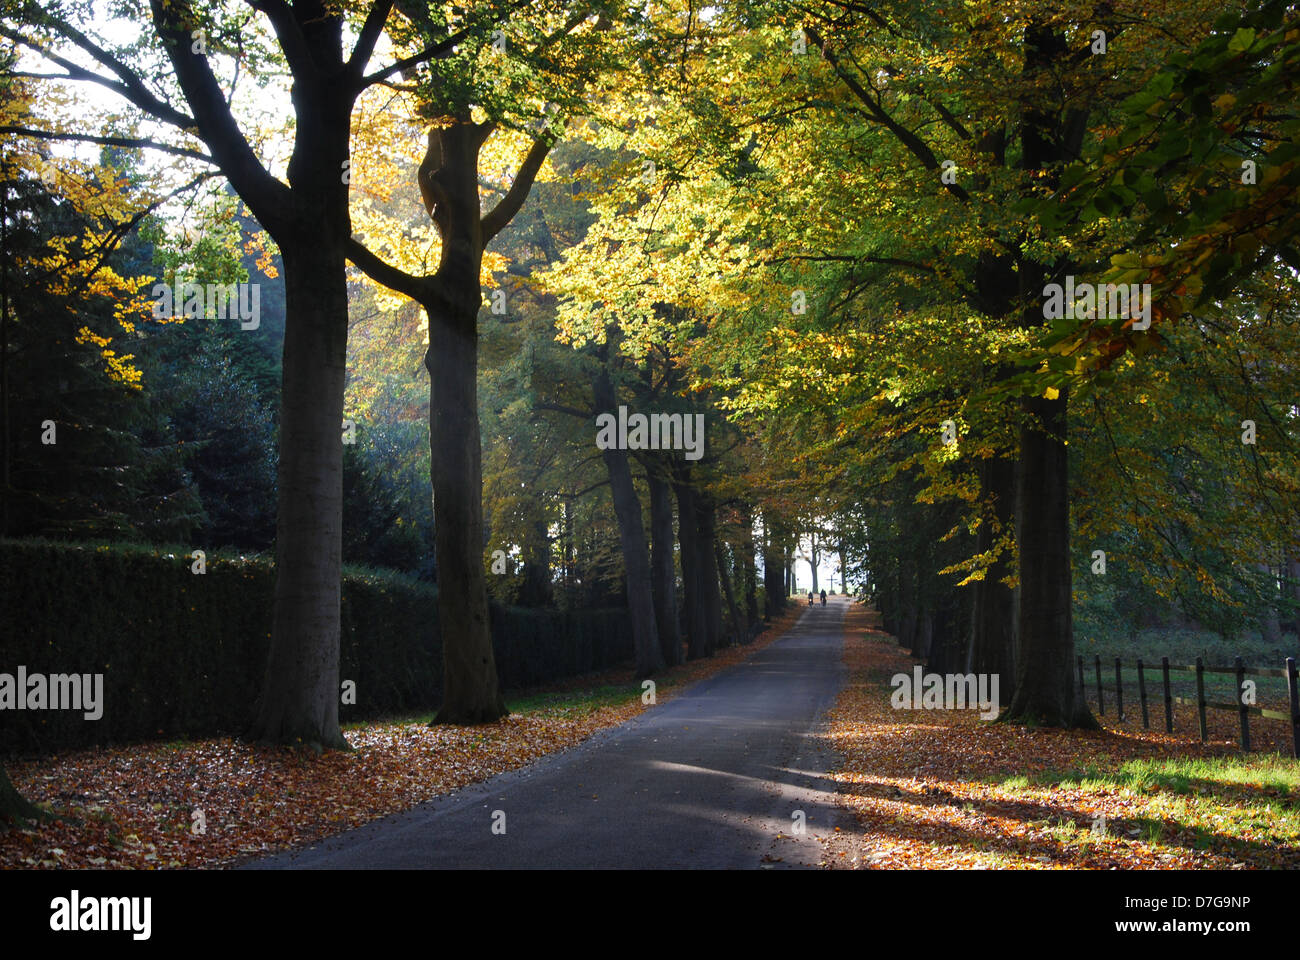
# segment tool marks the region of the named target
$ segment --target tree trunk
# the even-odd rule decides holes
[[[37,822],[50,819],[50,815],[23,798],[11,782],[4,766],[0,763],[0,832],[12,825],[22,827],[31,822]]]
[[[652,470],[647,472],[651,518],[651,572],[656,619],[665,663],[669,667],[679,665],[683,659],[682,641],[678,613],[674,556],[674,538],[671,488],[669,482]]]
[[[263,689],[251,733],[256,740],[277,743],[302,743],[317,749],[350,749],[338,722],[342,529],[342,432],[347,332],[346,260],[342,237],[331,237],[323,225],[301,244],[280,242],[286,286],[286,312],[279,439],[276,585],[271,644]]]
[[[1260,572],[1264,581],[1265,591],[1264,606],[1259,619],[1262,640],[1271,646],[1280,647],[1282,642],[1281,623],[1278,610],[1277,597],[1277,591],[1274,585],[1274,577],[1270,565],[1266,563],[1259,563],[1255,565]]]
[[[526,548],[521,582],[516,601],[520,606],[537,608],[550,606],[553,601],[553,585],[551,563],[552,555],[547,518],[539,512],[540,518],[533,523],[533,534]],[[485,516],[485,528],[489,521]]]
[[[715,554],[718,576],[721,583],[731,622],[733,634],[733,644],[743,643],[744,630],[739,609],[736,602],[730,573],[728,569],[726,550],[721,542],[716,542],[715,547]]]
[[[899,563],[899,576],[898,641],[901,646],[909,650],[915,647],[919,622],[919,609],[916,600],[916,577],[911,557],[902,556]]]
[[[436,559],[439,572],[438,613],[444,664],[444,697],[433,723],[472,724],[495,721],[508,713],[501,693],[492,642],[484,554],[480,431],[477,406],[478,312],[483,299],[479,278],[484,245],[478,190],[478,152],[484,132],[474,124],[465,119],[430,135],[430,149],[421,168],[421,185],[430,214],[442,237],[441,258],[425,306],[429,322],[429,345],[424,361],[430,376],[430,436]]]
[[[1287,587],[1284,593],[1284,599],[1290,612],[1289,621],[1292,628],[1300,638],[1300,559],[1293,556],[1287,561]]]
[[[699,526],[698,494],[690,483],[688,468],[676,467],[673,487],[678,501],[679,532],[684,588],[683,600],[687,635],[687,659],[692,660],[707,657],[711,652],[708,645],[708,613],[706,601],[706,569],[701,569],[701,532]],[[713,566],[711,557],[708,565]]]
[[[439,571],[438,618],[444,665],[443,701],[433,723],[474,724],[494,721],[507,714],[495,664],[484,566],[481,499],[481,445],[477,411],[477,310],[462,309],[456,312],[429,310],[430,345],[424,360],[430,376],[430,437],[436,558]],[[477,272],[471,277],[477,286]]]
[[[663,671],[664,659],[656,623],[655,606],[651,584],[651,567],[644,531],[642,510],[634,485],[626,450],[613,447],[601,451],[610,477],[612,497],[620,534],[620,542],[625,567],[626,587],[634,646],[637,680]],[[593,394],[596,410],[617,410],[616,393],[607,368],[602,367],[595,378]]]
[[[1067,392],[1063,389],[1058,399],[1028,398],[1022,402],[1031,419],[1020,432],[1020,453],[1016,474],[1016,532],[1019,545],[1020,577],[1019,634],[1020,656],[1017,665],[1016,688],[1004,720],[1036,726],[1092,728],[1098,727],[1074,681],[1074,647],[1072,633],[1072,573],[1070,553],[1067,430]]]
[[[1002,581],[1012,570],[1004,553],[986,571],[984,579],[974,584],[971,634],[967,662],[967,672],[999,675],[999,695],[1009,697],[1014,694],[1015,666],[1013,647],[1016,612],[1014,591]],[[983,460],[980,467],[981,499],[992,503],[977,533],[976,551],[981,553],[991,548],[997,536],[992,527],[993,520],[1005,530],[1014,522],[1015,476],[1015,461],[999,458]]]
[[[741,509],[741,516],[744,532],[740,546],[740,556],[745,606],[745,635],[740,642],[747,643],[752,639],[759,616],[757,598],[757,578],[753,522],[753,510],[751,504],[745,503]]]
[[[763,519],[764,533],[763,558],[764,571],[763,575],[765,594],[765,605],[764,615],[768,620],[779,614],[784,608],[784,580],[782,562],[778,546],[780,538],[774,529],[769,517],[765,515]]]
[[[707,495],[697,493],[696,502],[700,520],[699,567],[702,576],[703,596],[707,615],[706,622],[706,656],[711,656],[713,652],[721,647],[722,637],[722,598],[716,570],[715,552],[716,536],[716,512],[713,504]]]

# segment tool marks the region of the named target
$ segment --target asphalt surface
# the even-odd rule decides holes
[[[817,839],[846,824],[848,816],[833,803],[833,785],[822,777],[834,759],[813,737],[844,682],[841,648],[843,616],[849,601],[835,599],[808,609],[787,634],[747,660],[704,681],[623,725],[603,731],[576,748],[544,757],[533,764],[299,850],[248,863],[244,869],[313,869],[726,868],[771,869],[816,867],[823,851]]]

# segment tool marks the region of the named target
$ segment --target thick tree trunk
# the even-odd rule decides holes
[[[651,572],[656,619],[665,663],[669,667],[679,665],[684,659],[677,604],[672,501],[672,492],[669,482],[651,471],[647,472],[651,518]]]
[[[318,749],[349,749],[338,722],[342,527],[342,429],[347,332],[346,262],[342,236],[331,237],[323,226],[300,244],[281,243],[286,289],[286,322],[283,356],[278,475],[277,558],[272,638],[264,684],[251,733],[254,739],[277,743],[302,743]]]
[[[702,574],[703,596],[706,608],[707,649],[706,655],[710,655],[722,646],[722,596],[716,570],[715,551],[716,537],[716,512],[713,504],[706,494],[697,494],[696,502],[699,513],[700,539],[698,543],[699,555],[699,568]]]
[[[481,498],[481,445],[477,409],[477,311],[462,308],[454,313],[429,311],[430,346],[424,359],[430,375],[430,437],[436,556],[439,571],[438,618],[444,665],[443,701],[433,723],[474,724],[494,721],[507,714],[495,663],[484,565]]]
[[[633,639],[637,680],[663,671],[664,663],[656,621],[655,606],[652,592],[650,559],[644,531],[642,509],[635,489],[626,449],[608,448],[601,452],[610,477],[613,503],[618,524],[626,578],[626,586]],[[595,378],[593,393],[596,410],[613,411],[617,409],[617,396],[607,368],[602,367]]]
[[[920,613],[916,600],[916,578],[911,557],[900,557],[899,567],[898,620],[898,640],[901,646],[911,651],[915,648]]]
[[[711,652],[708,643],[708,611],[705,597],[706,591],[707,568],[702,569],[701,531],[699,527],[698,494],[690,483],[686,468],[678,468],[672,485],[678,502],[679,534],[684,589],[683,602],[687,635],[687,659],[692,660],[708,656]],[[709,567],[713,563],[710,556]]]
[[[1070,553],[1067,430],[1067,393],[1063,389],[1058,399],[1032,398],[1022,401],[1031,419],[1021,430],[1017,480],[1016,532],[1019,545],[1020,575],[1019,635],[1020,655],[1017,665],[1016,688],[1004,720],[1036,726],[1092,728],[1098,727],[1074,681],[1074,648],[1072,632],[1072,573]]]
[[[752,639],[759,616],[757,598],[757,579],[752,506],[745,504],[740,511],[744,530],[739,549],[739,558],[741,566],[742,585],[744,593],[745,635],[740,642],[747,643]]]
[[[25,826],[29,823],[47,820],[51,817],[21,796],[11,782],[4,766],[0,763],[0,832],[11,826]]]
[[[1015,682],[1014,637],[1016,618],[1015,595],[1011,587],[1001,581],[1012,571],[1004,553],[986,572],[984,580],[975,582],[966,672],[999,675],[999,694],[1006,699],[1013,695]],[[989,458],[980,465],[981,500],[992,500],[991,515],[1002,528],[1009,528],[1014,521],[1015,489],[1015,461],[999,458]],[[977,532],[976,550],[981,553],[991,548],[997,537],[987,516]]]
[[[464,119],[430,136],[430,149],[421,168],[421,186],[430,214],[442,236],[441,258],[425,305],[429,322],[429,345],[424,361],[430,376],[430,436],[436,557],[439,573],[438,610],[444,665],[444,697],[434,723],[471,724],[495,721],[508,713],[500,689],[492,642],[484,554],[480,431],[477,406],[478,312],[483,298],[479,278],[484,245],[478,190],[478,150],[485,132]]]
[[[778,545],[780,540],[768,517],[764,515],[763,576],[765,594],[764,615],[768,620],[779,614],[784,608],[782,563]]]
[[[730,618],[733,635],[733,644],[743,643],[744,629],[739,609],[736,602],[730,572],[728,568],[726,550],[720,541],[715,546],[715,554],[718,576],[723,588],[723,592]]]

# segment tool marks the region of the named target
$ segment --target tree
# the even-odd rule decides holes
[[[0,831],[11,825],[25,826],[28,821],[40,821],[50,818],[44,811],[24,799],[13,785],[4,766],[0,764]]]
[[[394,5],[393,0],[336,4],[318,0],[271,0],[249,9],[240,4],[193,5],[185,0],[151,0],[149,30],[129,52],[96,39],[90,11],[73,4],[6,3],[4,35],[62,71],[51,80],[90,82],[122,96],[150,121],[177,132],[177,140],[98,135],[7,125],[2,132],[152,149],[218,167],[277,245],[284,264],[286,310],[278,472],[277,573],[271,651],[251,733],[261,740],[346,749],[338,723],[339,604],[342,526],[342,423],[347,330],[346,262],[351,233],[348,206],[350,120],[355,101],[365,89],[432,58],[448,56],[469,30],[449,31],[387,67],[366,72]],[[295,121],[285,183],[257,155],[213,64],[225,66],[230,88],[250,65],[255,74],[278,62],[288,68]],[[175,86],[153,81],[159,56],[165,56],[175,75]],[[355,42],[345,55],[345,26],[355,29]],[[70,46],[84,63],[65,57],[55,44]]]
[[[425,359],[430,378],[430,439],[439,581],[439,622],[443,639],[444,694],[435,723],[489,723],[505,714],[491,646],[483,554],[481,447],[477,413],[478,317],[482,302],[482,268],[486,247],[517,215],[557,137],[547,105],[575,110],[596,69],[609,63],[608,43],[593,43],[610,24],[604,16],[628,16],[596,4],[573,11],[541,8],[510,21],[515,38],[480,26],[461,42],[463,52],[447,64],[429,63],[425,73],[415,75],[417,113],[427,129],[427,148],[418,172],[418,187],[440,243],[435,272],[415,274],[383,260],[357,238],[349,243],[349,257],[373,280],[420,303],[429,318],[429,346]],[[500,127],[525,129],[526,150],[503,197],[485,214],[480,213],[480,160],[488,140]],[[403,6],[409,24],[404,40],[417,48],[448,27],[431,12]],[[521,97],[495,58],[503,41],[516,69],[530,71],[536,85]],[[557,58],[556,48],[569,50],[569,63]],[[487,113],[485,120],[474,119],[475,107]]]

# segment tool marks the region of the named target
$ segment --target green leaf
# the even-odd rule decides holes
[[[1241,54],[1251,47],[1255,40],[1256,34],[1254,28],[1243,27],[1238,29],[1228,44],[1227,50],[1234,54]]]

